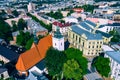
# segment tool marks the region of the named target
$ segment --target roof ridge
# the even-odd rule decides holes
[[[21,58],[24,69],[25,70],[27,69],[24,67],[26,67],[24,63],[24,58],[23,60],[22,55],[20,55],[20,59]]]

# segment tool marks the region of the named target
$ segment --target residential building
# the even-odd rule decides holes
[[[83,55],[88,56],[95,56],[99,55],[99,54],[102,50],[102,48],[101,48],[104,42],[105,44],[109,43],[109,42],[112,37],[108,34],[97,30],[97,29],[99,26],[94,23],[93,23],[89,21],[85,21],[83,22],[82,22],[76,25],[71,25],[73,26],[69,27],[68,32],[68,39],[72,47],[74,47],[80,49],[82,52],[83,50]]]
[[[30,19],[28,20],[27,21],[27,27],[29,32],[30,30],[30,33],[33,33],[34,29],[36,31],[36,35],[39,36],[40,35],[44,35],[45,36],[48,32],[48,30],[40,25],[39,23],[31,19]]]
[[[7,63],[11,62],[16,63],[19,56],[19,54],[11,50],[11,47],[7,46],[0,45],[0,61],[4,61],[2,62]]]
[[[64,34],[62,35],[67,35],[68,29],[69,26],[70,28],[71,24],[69,22],[65,23],[63,23],[55,21],[54,23],[53,21],[52,30],[53,31],[57,31],[57,27],[58,28],[60,29],[60,33]]]
[[[0,78],[3,78],[4,80],[8,78],[9,78],[8,72],[6,68],[2,67],[0,67]]]
[[[120,21],[120,12],[116,13],[114,13],[113,19],[114,21],[119,23]]]
[[[34,4],[30,2],[27,7],[28,8],[28,12],[30,12],[34,10],[35,10],[35,4]]]
[[[69,16],[65,18],[64,19],[67,24],[68,22],[71,23],[78,23],[78,19],[72,16]]]
[[[109,33],[111,31],[115,29],[115,30],[119,30],[120,28],[120,23],[111,23],[113,24],[100,25],[98,30],[103,31],[101,32]]]
[[[79,13],[85,12],[84,11],[84,9],[82,8],[73,8],[73,11]]]
[[[120,80],[120,52],[116,51],[108,51],[105,53],[105,57],[110,59],[110,66],[111,70],[110,75],[112,79],[116,80]]]
[[[102,25],[113,24],[115,22],[112,20],[101,18],[95,18],[87,17],[86,20],[88,20],[97,24]]]

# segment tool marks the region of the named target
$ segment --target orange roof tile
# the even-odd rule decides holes
[[[26,71],[42,60],[44,57],[45,59],[46,52],[48,49],[48,48],[52,46],[52,37],[53,36],[49,35],[48,36],[40,40],[37,46],[34,44],[33,45],[31,49],[25,52],[20,55],[18,61],[16,65],[16,69],[20,71]]]

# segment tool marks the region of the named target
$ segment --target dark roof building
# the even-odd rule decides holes
[[[19,56],[19,54],[11,50],[11,47],[8,47],[7,45],[7,47],[0,45],[0,60],[6,62],[4,63],[12,62],[16,62]]]

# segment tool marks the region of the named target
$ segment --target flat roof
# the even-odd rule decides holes
[[[88,80],[103,80],[100,76],[99,74],[98,76],[98,74],[94,72],[95,73],[90,73],[85,75],[85,78]]]
[[[113,51],[115,50],[110,47],[111,46],[106,45],[102,45],[103,52],[104,51]]]

